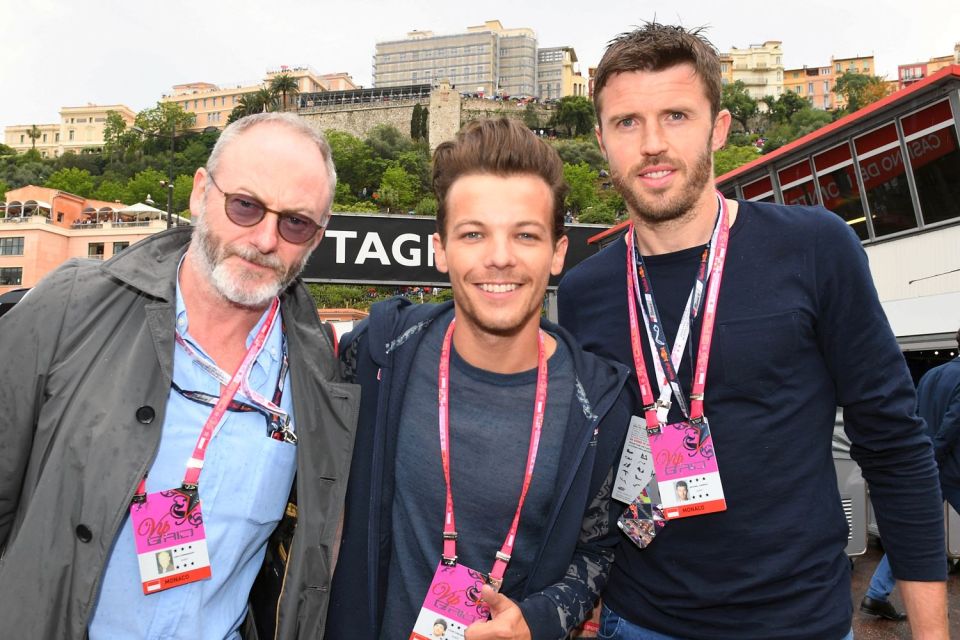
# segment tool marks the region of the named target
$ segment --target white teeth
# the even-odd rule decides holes
[[[484,283],[479,285],[482,290],[489,293],[506,293],[514,290],[519,286],[516,284],[488,284]]]
[[[662,170],[660,171],[650,172],[643,174],[644,177],[657,179],[658,178],[664,177],[671,172],[666,170]]]

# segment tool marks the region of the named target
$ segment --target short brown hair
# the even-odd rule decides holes
[[[602,90],[612,77],[619,73],[637,71],[661,71],[682,63],[690,63],[702,81],[711,107],[711,113],[714,119],[720,110],[722,88],[719,56],[716,49],[704,35],[701,28],[688,30],[681,26],[666,25],[650,22],[632,31],[623,33],[611,40],[595,72],[594,87],[594,103],[598,125],[600,121]]]
[[[520,174],[532,175],[543,179],[553,195],[553,216],[552,235],[555,242],[564,235],[564,205],[568,187],[563,174],[563,163],[555,149],[539,138],[519,121],[507,118],[475,120],[464,126],[454,140],[439,144],[433,155],[433,186],[438,203],[437,230],[442,240],[446,240],[445,223],[447,211],[446,196],[457,178],[469,175],[488,174],[504,177]]]

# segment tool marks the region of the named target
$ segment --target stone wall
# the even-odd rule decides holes
[[[412,99],[375,103],[332,105],[302,108],[298,113],[321,131],[332,129],[349,133],[360,138],[365,138],[374,127],[384,124],[392,125],[405,135],[409,135],[411,118],[416,103],[429,108],[429,145],[431,150],[444,141],[453,139],[463,124],[479,118],[503,116],[520,119],[524,116],[525,106],[515,102],[461,97],[458,92],[444,82],[433,90],[429,99]],[[546,126],[553,110],[535,103],[541,126]]]
[[[370,130],[379,125],[386,124],[394,126],[402,133],[409,136],[411,119],[414,105],[428,106],[429,101],[425,99],[411,99],[407,100],[367,104],[350,104],[303,108],[298,111],[300,115],[321,131],[332,129],[349,133],[360,138],[365,138]]]

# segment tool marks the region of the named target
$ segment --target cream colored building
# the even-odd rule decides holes
[[[535,33],[529,28],[507,29],[496,19],[480,25],[468,27],[464,34],[436,35],[431,31],[410,31],[406,39],[376,43],[372,73],[374,88],[393,87],[421,84],[437,84],[442,80],[448,80],[461,93],[479,93],[488,96],[501,95],[534,97],[537,90],[537,41]]]
[[[205,82],[192,82],[173,86],[170,94],[162,96],[161,102],[177,103],[186,111],[196,115],[195,125],[192,130],[201,131],[209,127],[224,129],[231,112],[242,96],[267,88],[274,77],[285,74],[297,80],[299,94],[316,93],[331,90],[346,90],[358,88],[348,73],[338,73],[321,75],[309,67],[283,67],[268,71],[262,82],[240,82],[221,85]],[[293,108],[297,103],[288,97],[288,108]]]
[[[572,46],[538,48],[537,89],[537,96],[542,100],[554,100],[569,96],[588,96],[588,80],[582,76],[578,68],[578,59]]]
[[[57,157],[67,152],[79,153],[85,149],[94,149],[102,147],[104,143],[103,133],[108,111],[113,111],[119,114],[129,126],[133,124],[136,114],[128,107],[122,104],[110,105],[99,105],[89,104],[85,106],[60,108],[60,123],[36,125],[40,135],[36,140],[35,145],[29,134],[34,125],[13,125],[5,128],[5,144],[22,153],[35,147],[42,157]]]
[[[756,100],[768,96],[779,97],[783,90],[783,59],[782,42],[770,40],[760,44],[753,44],[744,49],[733,47],[726,53],[721,53],[721,76],[731,82],[742,81],[749,95]],[[723,69],[724,62],[731,65],[729,71],[725,73]]]

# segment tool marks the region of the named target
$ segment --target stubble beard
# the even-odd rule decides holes
[[[637,187],[633,183],[634,179],[647,167],[665,163],[678,165],[665,156],[658,156],[633,166],[625,175],[611,169],[611,179],[615,187],[624,199],[628,209],[639,221],[650,226],[656,226],[692,215],[697,204],[703,195],[704,188],[709,182],[712,172],[712,150],[709,143],[704,153],[700,155],[690,169],[686,182],[681,187],[678,194],[671,198],[666,195],[648,195],[647,199],[642,198]]]
[[[194,232],[195,253],[201,273],[206,276],[216,292],[229,303],[245,308],[264,308],[296,278],[305,266],[310,254],[306,253],[299,262],[285,269],[281,259],[276,254],[264,254],[252,247],[243,245],[237,246],[225,245],[210,228],[206,221],[205,206],[202,206]],[[231,256],[237,256],[247,261],[271,269],[275,274],[271,280],[264,282],[251,271],[232,269],[225,262]]]

